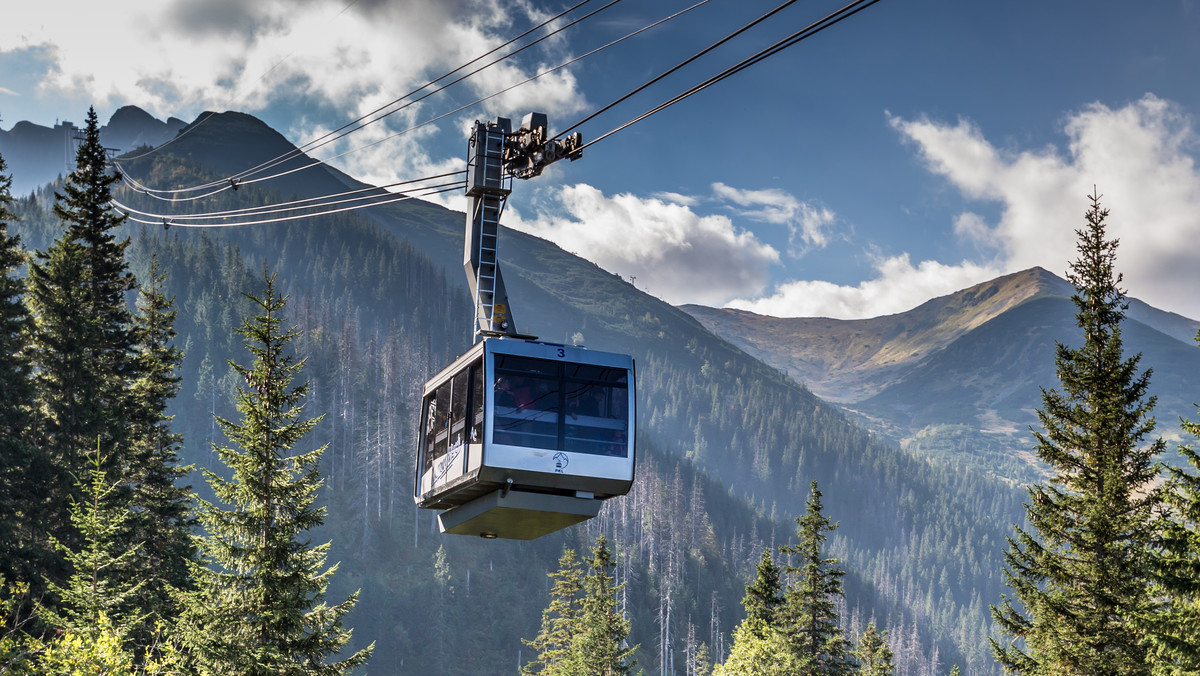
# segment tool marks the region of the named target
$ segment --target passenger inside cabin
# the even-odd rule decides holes
[[[568,406],[571,419],[575,419],[581,416],[605,417],[605,392],[601,387],[589,386],[580,395],[572,398]]]
[[[523,378],[507,377],[501,377],[496,380],[496,405],[501,406],[520,409],[526,408],[531,404],[533,399],[531,389]]]

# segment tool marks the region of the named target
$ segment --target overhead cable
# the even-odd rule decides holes
[[[220,188],[200,196],[181,198],[165,198],[149,193],[131,177],[125,176],[126,180],[138,191],[160,200],[176,202],[190,201],[230,189],[235,181],[239,186],[269,180],[333,161],[340,158],[375,146],[439,121],[504,94],[539,78],[567,67],[644,32],[676,18],[712,1],[701,0],[694,4],[671,14],[560,64],[542,71],[521,81],[444,113],[418,123],[377,140],[322,160],[315,159],[304,165],[266,176],[240,180],[235,178],[225,179],[229,182]],[[609,3],[596,12],[604,9],[613,3]],[[217,185],[217,181],[208,185]]]
[[[309,209],[344,203],[374,199],[396,194],[402,194],[421,191],[426,189],[464,183],[462,180],[432,185],[422,185],[402,190],[390,191],[395,187],[466,174],[465,169],[433,176],[396,182],[379,186],[370,186],[344,192],[272,204],[221,211],[180,214],[174,217],[130,208],[130,211],[148,216],[173,218],[178,217],[196,220],[223,218],[281,212],[303,208]],[[374,193],[367,195],[361,194],[368,192]],[[346,197],[351,195],[359,195],[356,197]]]
[[[129,212],[160,219],[165,218],[184,218],[191,221],[220,219],[225,220],[236,217],[249,216],[255,216],[296,211],[302,209],[318,210],[328,206],[353,202],[377,201],[367,204],[363,204],[359,206],[371,206],[395,195],[407,195],[437,188],[465,185],[465,181],[452,182],[419,187],[403,191],[378,193],[370,195],[365,195],[298,207],[294,206],[270,205],[263,207],[241,211],[219,212],[171,216],[143,211],[126,206],[122,208]],[[328,212],[320,211],[314,211],[312,215],[318,215]]]
[[[656,83],[694,61],[776,14],[796,2],[798,0],[787,0],[781,4],[719,40],[662,73],[566,128],[556,134],[553,138],[560,138],[582,125]]]
[[[622,0],[611,0],[606,4],[585,15],[563,25],[505,55],[487,63],[447,83],[372,119],[368,118],[394,105],[436,83],[471,64],[497,51],[499,47],[429,83],[343,126],[286,153],[259,165],[235,174],[230,178],[239,179],[281,164],[299,153],[317,149],[334,142],[443,91],[561,32],[566,30],[616,4]],[[507,45],[537,29],[542,27],[571,10],[569,9],[535,28],[510,41]],[[313,166],[309,164],[268,178],[272,178]],[[578,7],[591,0],[584,0],[570,9]],[[361,122],[363,123],[342,133],[338,133]]]
[[[539,78],[569,66],[628,39],[678,17],[711,1],[712,0],[701,0],[692,5],[618,38],[558,65],[542,71],[521,81],[454,109],[377,140],[323,160],[314,160],[313,164],[325,163],[374,146],[434,123],[497,97]],[[246,182],[252,182],[276,177],[284,174],[277,174]],[[310,164],[283,173],[291,173],[312,165]]]
[[[129,207],[114,199],[109,202],[110,207],[125,213],[129,221],[150,225],[189,227],[235,227],[284,222],[351,211],[369,207],[374,207],[447,192],[464,189],[466,182],[455,183],[443,188],[430,190],[419,194],[403,194],[367,204],[354,205],[312,213],[308,213],[257,220],[220,223],[190,223],[187,216],[172,216],[157,214],[145,214]],[[154,220],[132,215],[136,214],[151,216]]]
[[[582,145],[580,151],[642,120],[767,58],[871,6],[881,0],[856,0],[836,11],[730,67],[714,76],[638,116]],[[627,99],[628,95],[570,127],[572,129],[589,120],[621,100]]]

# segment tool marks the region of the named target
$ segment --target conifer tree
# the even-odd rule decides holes
[[[1151,658],[1155,675],[1172,676],[1200,673],[1200,453],[1193,444],[1179,447],[1180,453],[1190,466],[1190,472],[1187,468],[1168,466],[1169,477],[1164,499],[1169,508],[1161,526],[1160,549],[1154,557],[1155,572],[1160,592],[1166,599],[1165,607],[1147,609],[1145,620],[1152,648]],[[1183,419],[1182,429],[1193,438],[1200,438],[1200,423]],[[1200,332],[1195,338],[1200,344]]]
[[[711,676],[713,668],[711,653],[707,643],[701,642],[692,657],[689,666],[689,673],[695,676]]]
[[[780,546],[780,551],[793,557],[786,567],[787,572],[796,575],[796,583],[786,589],[780,613],[780,628],[786,640],[797,670],[802,674],[834,676],[851,673],[853,666],[849,652],[850,646],[840,627],[836,600],[844,595],[842,582],[845,572],[838,564],[838,560],[824,557],[823,547],[828,535],[838,527],[822,514],[821,491],[813,480],[806,504],[806,514],[796,518],[799,544]]]
[[[781,594],[782,586],[779,567],[774,564],[770,549],[764,549],[759,563],[755,580],[747,587],[743,603],[747,616],[747,624],[754,630],[765,628],[775,628],[778,624],[779,609],[783,600]]]
[[[725,661],[713,669],[713,676],[777,676],[800,673],[795,665],[791,651],[782,633],[775,629],[763,625],[761,620],[746,620],[735,628],[732,645]]]
[[[179,451],[183,438],[171,429],[172,416],[167,414],[167,406],[178,392],[180,378],[175,374],[183,353],[171,344],[176,335],[174,325],[176,314],[172,300],[163,293],[165,274],[160,271],[155,257],[151,263],[149,283],[140,290],[135,326],[137,342],[133,362],[135,378],[131,384],[131,404],[129,417],[131,453],[128,460],[127,479],[133,488],[132,503],[136,508],[129,525],[128,541],[141,544],[130,568],[135,578],[146,582],[139,595],[139,607],[163,619],[176,616],[171,590],[188,588],[189,566],[196,558],[196,550],[191,533],[195,519],[191,510],[191,487],[178,483],[192,467],[180,465]]]
[[[783,596],[782,591],[781,570],[773,561],[770,550],[765,549],[757,566],[755,579],[747,586],[743,604],[747,614],[745,620],[735,628],[733,645],[724,663],[716,667],[714,674],[722,674],[726,676],[748,676],[752,674],[781,674],[793,672],[791,653],[781,632]]]
[[[73,540],[66,508],[74,494],[72,476],[80,476],[88,469],[84,457],[96,444],[116,450],[108,460],[118,471],[112,478],[123,481],[120,471],[126,466],[127,434],[129,368],[133,345],[133,327],[125,296],[136,284],[123,259],[128,240],[117,241],[114,231],[125,219],[110,209],[111,187],[118,177],[105,171],[107,162],[94,109],[89,110],[83,138],[76,156],[76,169],[68,176],[61,193],[55,193],[54,212],[65,228],[46,253],[39,253],[29,272],[27,302],[34,319],[31,343],[39,412],[36,440],[43,472],[37,472],[42,510],[36,520],[45,533],[39,538],[44,548],[50,534],[73,547]],[[42,572],[52,580],[61,580],[62,568],[51,559]]]
[[[577,631],[565,673],[601,676],[615,676],[633,673],[635,646],[630,647],[626,645],[630,629],[630,622],[622,616],[617,604],[617,595],[624,584],[616,585],[611,573],[615,563],[605,537],[601,534],[592,550],[592,556],[587,560],[588,572],[584,580],[583,598]]]
[[[83,247],[72,240],[59,240],[40,260],[30,265],[28,303],[35,320],[31,338],[38,417],[33,437],[38,450],[30,463],[28,503],[32,574],[28,581],[36,585],[44,579],[64,581],[66,564],[50,544],[52,539],[74,543],[67,508],[74,496],[71,476],[82,474],[87,435],[95,431],[94,419],[97,412],[92,365],[83,346],[92,319],[83,311],[84,293],[81,283],[85,264]],[[105,435],[92,434],[92,444]]]
[[[874,622],[870,622],[866,629],[860,637],[858,647],[854,654],[859,664],[857,673],[863,676],[893,676],[895,669],[893,662],[893,654],[888,644],[887,631],[879,632]]]
[[[1083,345],[1077,348],[1057,345],[1056,364],[1061,389],[1043,390],[1043,408],[1038,413],[1043,431],[1035,433],[1037,455],[1053,472],[1047,482],[1030,487],[1026,512],[1032,531],[1017,525],[1005,556],[1005,580],[1019,604],[1006,596],[992,614],[1010,640],[1006,645],[990,640],[998,661],[1008,673],[1148,674],[1144,634],[1135,627],[1135,617],[1149,605],[1147,560],[1153,537],[1152,515],[1160,503],[1160,491],[1152,485],[1157,469],[1154,460],[1164,446],[1162,440],[1144,441],[1155,427],[1150,414],[1155,398],[1146,396],[1151,371],[1137,372],[1140,354],[1126,359],[1122,353],[1121,324],[1127,304],[1114,265],[1118,241],[1106,239],[1107,209],[1101,209],[1099,195],[1093,192],[1084,228],[1077,230],[1079,257],[1072,263],[1067,277],[1075,286],[1076,321],[1083,332]]]
[[[533,641],[523,639],[523,643],[536,651],[535,659],[520,668],[522,674],[547,676],[560,673],[566,658],[570,652],[577,632],[581,608],[583,585],[583,571],[575,551],[565,547],[559,559],[557,571],[549,574],[553,582],[550,592],[551,600],[542,615],[541,629]]]
[[[200,518],[208,533],[199,544],[210,568],[195,567],[198,589],[189,594],[182,620],[184,644],[198,671],[205,674],[237,673],[251,676],[347,673],[367,661],[374,645],[338,661],[327,661],[341,652],[352,636],[341,623],[356,602],[357,594],[331,607],[324,602],[328,585],[338,566],[325,567],[329,543],[313,546],[303,535],[323,522],[325,510],[314,505],[320,482],[318,463],[325,446],[304,453],[295,450],[318,420],[302,418],[307,383],[292,385],[305,363],[291,355],[289,345],[300,332],[284,328],[285,299],[277,293],[273,276],[267,276],[263,296],[248,296],[258,311],[236,330],[254,359],[249,367],[230,362],[243,383],[235,398],[241,421],[217,420],[234,447],[217,447],[217,454],[233,471],[231,480],[206,470],[205,475],[222,506],[201,501]]]
[[[33,395],[30,364],[25,344],[30,324],[28,312],[23,302],[24,282],[17,274],[26,261],[18,236],[9,234],[9,226],[17,219],[12,210],[11,179],[4,159],[0,155],[0,542],[5,543],[4,552],[0,557],[0,578],[28,581],[32,578],[31,560],[34,555],[31,539],[32,515],[28,505],[34,501],[33,478],[33,449],[29,441]]]
[[[141,544],[130,547],[120,539],[130,515],[128,505],[114,499],[118,484],[109,480],[99,448],[87,458],[91,466],[85,475],[76,481],[80,498],[73,498],[70,510],[71,521],[79,535],[80,545],[76,550],[55,539],[53,543],[63,555],[71,569],[66,585],[61,587],[51,582],[50,587],[60,600],[58,608],[46,607],[38,609],[43,619],[53,627],[71,632],[92,643],[99,639],[100,626],[106,623],[120,645],[124,645],[146,618],[138,615],[133,599],[144,582],[133,582],[126,573],[132,559]]]

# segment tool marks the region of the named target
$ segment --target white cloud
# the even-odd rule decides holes
[[[959,238],[973,243],[982,249],[994,249],[996,245],[994,234],[987,224],[984,218],[978,214],[969,211],[961,213],[955,218],[953,228],[955,233]]]
[[[797,258],[810,249],[825,246],[828,242],[827,230],[836,219],[831,210],[804,202],[787,192],[779,189],[737,189],[717,181],[712,186],[715,197],[732,203],[742,208],[735,211],[738,216],[761,222],[788,226],[789,232],[789,253]]]
[[[696,303],[719,305],[738,295],[758,294],[766,287],[768,267],[779,261],[779,252],[758,240],[753,234],[739,229],[724,215],[698,215],[688,206],[655,198],[642,198],[625,193],[609,197],[588,184],[559,188],[553,199],[553,214],[543,212],[533,221],[524,221],[506,212],[505,224],[545,238],[609,270],[636,279],[637,286],[673,304]]]
[[[946,179],[969,200],[1000,204],[1000,215],[994,225],[972,210],[958,214],[951,225],[956,236],[979,249],[982,262],[964,261],[954,266],[926,260],[913,267],[907,254],[876,260],[876,277],[854,286],[818,281],[795,281],[779,284],[769,296],[734,300],[728,305],[776,316],[870,317],[907,310],[933,296],[943,295],[1008,272],[1041,266],[1062,275],[1077,255],[1075,230],[1083,226],[1083,214],[1094,186],[1103,194],[1102,205],[1110,209],[1108,237],[1120,239],[1117,263],[1130,293],[1154,305],[1193,317],[1200,316],[1200,248],[1188,245],[1200,240],[1200,175],[1195,165],[1196,136],[1193,121],[1172,104],[1149,94],[1118,109],[1095,102],[1068,116],[1062,128],[1068,141],[1064,150],[1053,146],[1020,151],[997,148],[976,126],[962,119],[952,124],[924,119],[906,120],[888,115],[889,123],[916,147],[928,170]]]
[[[1195,165],[1196,136],[1193,121],[1172,104],[1149,94],[1118,109],[1095,102],[1068,116],[1063,128],[1068,141],[1065,149],[1050,147],[1016,152],[1000,150],[969,122],[960,121],[952,125],[923,119],[904,120],[890,116],[890,124],[917,147],[929,170],[944,177],[969,199],[1000,203],[1001,212],[996,223],[989,225],[975,213],[962,213],[954,223],[957,234],[991,247],[1004,273],[1039,265],[1061,275],[1076,256],[1074,231],[1083,225],[1083,214],[1094,185],[1103,196],[1102,205],[1110,210],[1108,235],[1120,239],[1117,263],[1130,293],[1158,307],[1200,318],[1200,249],[1190,244],[1200,240],[1200,176]]]
[[[21,9],[19,21],[0,22],[0,53],[22,50],[46,55],[51,65],[39,86],[39,95],[57,94],[83,98],[102,108],[136,104],[159,116],[174,115],[189,118],[204,109],[258,111],[281,102],[349,118],[391,100],[501,44],[508,37],[545,18],[530,3],[495,0],[397,1],[297,0],[168,0],[148,3],[132,0],[107,2],[29,3]],[[576,112],[587,105],[570,71],[559,71],[490,101],[472,114],[484,118],[499,110],[525,110],[536,100],[540,109],[552,115]],[[564,42],[550,39],[516,61],[503,61],[455,87],[461,104],[523,80],[544,64],[533,63],[541,58],[558,62]],[[444,107],[445,99],[429,99]]]
[[[779,284],[769,296],[734,300],[728,305],[774,316],[820,316],[860,318],[904,311],[931,297],[947,294],[1005,273],[1040,266],[1062,275],[1077,255],[1075,230],[1083,226],[1083,214],[1094,186],[1103,194],[1102,205],[1110,209],[1108,236],[1120,239],[1117,263],[1130,293],[1156,306],[1200,318],[1200,248],[1188,245],[1200,240],[1200,176],[1195,165],[1196,136],[1192,120],[1172,104],[1149,94],[1118,109],[1095,102],[1068,116],[1062,128],[1068,140],[1065,150],[1053,146],[1017,151],[998,148],[976,126],[962,119],[952,124],[924,119],[906,120],[889,115],[889,123],[916,147],[928,170],[946,178],[966,199],[1000,204],[1000,215],[994,225],[972,210],[958,214],[951,225],[956,236],[978,248],[982,259],[951,265],[926,260],[913,267],[907,254],[877,259],[875,278],[851,286],[819,281],[795,281]]]
[[[2,86],[0,86],[0,94],[8,95],[13,96],[21,96],[18,92]]]
[[[664,191],[652,194],[652,197],[667,202],[669,202],[684,206],[691,207],[699,205],[702,201],[701,199],[696,197],[668,191]]]
[[[946,265],[933,261],[923,261],[914,268],[907,253],[899,256],[876,259],[875,264],[876,276],[855,286],[839,285],[824,281],[792,281],[778,285],[770,296],[753,299],[739,299],[729,302],[727,306],[772,316],[789,317],[824,317],[850,319],[879,316],[907,311],[931,298],[948,294],[998,276],[1001,272],[994,268],[965,261],[957,265]]]

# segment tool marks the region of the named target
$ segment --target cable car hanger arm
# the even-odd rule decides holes
[[[564,158],[574,161],[581,156],[582,138],[578,132],[560,139],[549,139],[546,114],[531,113],[526,115],[519,130],[512,132],[509,118],[497,118],[496,122],[476,122],[469,142],[466,193],[468,201],[464,242],[464,268],[475,305],[475,339],[486,336],[532,339],[537,337],[519,333],[510,308],[498,258],[499,220],[511,188],[512,177],[526,179],[540,175],[547,165]]]

